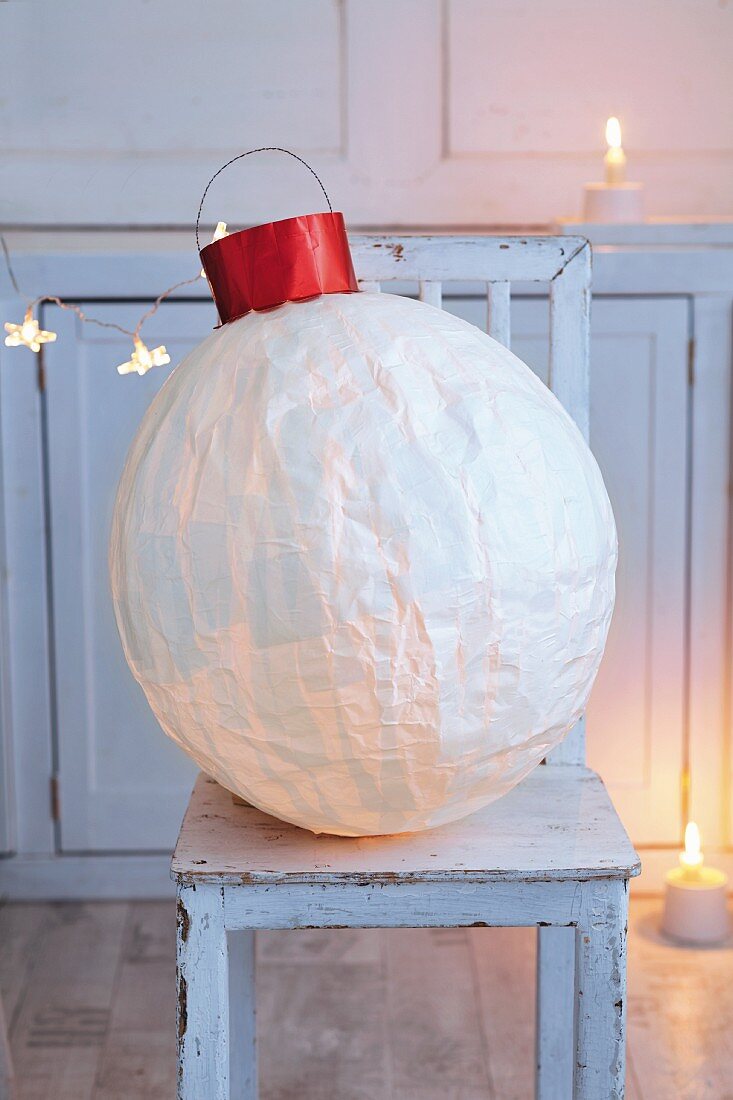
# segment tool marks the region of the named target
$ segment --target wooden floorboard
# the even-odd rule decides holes
[[[8,1028],[12,1025],[15,1015],[19,1011],[28,986],[28,975],[42,938],[44,928],[52,919],[52,907],[48,905],[19,903],[0,910],[0,926],[2,933],[0,951],[0,982]]]
[[[494,1094],[498,1100],[526,1100],[531,1097],[534,1084],[534,1052],[536,935],[533,931],[521,928],[484,929],[472,928],[467,930],[471,953],[471,962],[477,987],[480,1024],[488,1057]]]
[[[21,1100],[86,1100],[93,1095],[96,1074],[110,1023],[117,968],[127,913],[127,903],[89,904],[72,903],[49,906],[49,921],[43,925],[26,974],[25,994],[11,1025],[11,1044]]]
[[[733,1100],[733,1042],[731,1038],[733,1017],[733,941],[723,948],[703,950],[671,948],[658,932],[659,903],[642,901],[632,904],[632,932],[629,949],[629,1036],[634,1072],[642,1100],[671,1097],[680,1100]]]
[[[259,934],[262,949],[258,963],[258,1034],[260,1050],[261,1097],[267,1100],[289,1100],[301,1097],[316,1100],[367,1100],[388,1094],[384,1060],[385,1038],[383,1019],[385,980],[379,961],[370,959],[369,933],[347,932],[348,944],[346,950],[337,943],[343,931],[305,932]],[[320,937],[322,946],[316,949],[319,960],[314,959],[314,945]],[[278,948],[284,946],[284,956],[278,959]],[[294,942],[286,947],[284,937],[288,937]]]
[[[527,1100],[532,1095],[535,936],[527,929],[473,929],[465,930],[345,930],[260,933],[257,946],[262,1100]],[[167,1100],[175,1093],[174,1004],[174,908],[171,902],[7,905],[0,910],[0,985],[5,999],[21,1100]],[[629,1066],[626,1100],[733,1100],[733,945],[707,952],[671,947],[658,934],[659,901],[632,900],[629,960]]]
[[[128,1097],[144,1097],[148,1100],[169,1100],[175,1095],[177,1068],[174,1042],[175,1006],[171,993],[175,986],[175,929],[171,904],[130,904],[118,965],[108,1031],[98,1065],[94,1100],[124,1100]]]
[[[387,963],[387,1003],[384,1011],[388,1022],[388,1055],[392,1068],[392,1087],[395,1096],[409,1100],[441,1100],[446,1097],[466,1100],[493,1097],[483,1039],[466,929],[400,929],[383,934]]]

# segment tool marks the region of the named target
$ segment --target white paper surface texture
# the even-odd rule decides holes
[[[243,318],[215,332],[176,369],[150,407],[130,451],[116,502],[110,556],[114,606],[127,659],[164,731],[223,785],[263,810],[317,832],[364,835],[424,829],[464,816],[507,792],[562,738],[584,709],[603,651],[613,605],[616,538],[612,512],[597,464],[576,428],[554,397],[521,361],[479,330],[435,308],[392,294],[329,295]]]

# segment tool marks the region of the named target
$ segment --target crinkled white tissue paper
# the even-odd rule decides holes
[[[128,455],[115,507],[110,553],[114,606],[127,660],[164,731],[218,782],[259,808],[312,831],[357,836],[427,829],[463,817],[508,792],[562,739],[586,705],[605,645],[614,599],[616,536],[613,515],[599,469],[581,434],[552,394],[517,357],[478,329],[432,306],[387,293],[331,294],[246,316],[215,331],[177,367],[148,410]]]

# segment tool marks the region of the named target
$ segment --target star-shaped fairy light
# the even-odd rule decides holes
[[[57,339],[57,333],[40,329],[38,322],[32,315],[32,311],[30,307],[26,312],[23,322],[19,325],[7,321],[4,327],[8,334],[5,339],[5,343],[8,347],[25,346],[35,353],[39,352],[42,344],[52,342]]]
[[[217,224],[211,243],[213,243],[229,235],[227,229],[227,223],[220,220]],[[206,274],[203,268],[201,270],[201,277],[206,279]]]
[[[164,345],[150,350],[137,335],[134,339],[134,349],[130,360],[117,366],[117,370],[120,375],[135,373],[141,376],[146,374],[152,367],[161,366],[170,363],[170,358]]]

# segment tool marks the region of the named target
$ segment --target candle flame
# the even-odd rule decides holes
[[[685,845],[684,852],[686,859],[690,862],[698,862],[701,857],[701,841],[699,828],[695,822],[691,821],[687,824],[685,831],[684,843]]]
[[[607,143],[610,148],[620,149],[622,145],[621,130],[619,118],[612,116],[607,119],[605,134]]]

